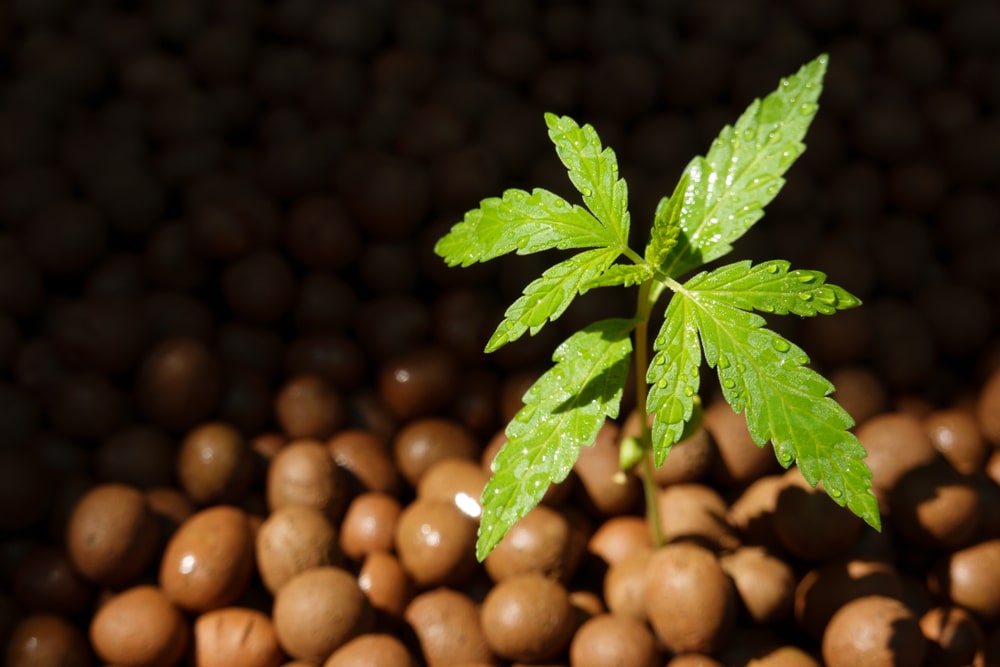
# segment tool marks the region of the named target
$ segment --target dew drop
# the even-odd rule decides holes
[[[655,343],[656,347],[661,348],[665,346],[666,342],[664,336],[660,336],[655,339]]]
[[[778,192],[780,188],[778,184],[773,184],[767,188],[766,193],[768,197],[774,197]]]
[[[529,239],[527,236],[522,236],[516,239],[515,244],[518,249],[523,249],[528,245]]]
[[[805,365],[809,363],[810,361],[809,357],[804,355],[801,355],[795,359],[795,362],[800,365]]]
[[[699,369],[695,366],[694,366],[690,368],[689,373],[692,377],[696,377],[699,373]]]
[[[767,138],[767,144],[774,144],[778,142],[782,139],[782,135],[780,131],[775,130],[768,133]]]
[[[689,386],[685,386],[683,390],[683,393],[688,397],[692,397],[694,393],[693,389]]]
[[[592,195],[592,191],[588,188],[585,188],[581,189],[581,194],[585,197],[589,197]]]
[[[745,373],[746,369],[745,365],[739,362],[736,366],[736,370],[741,374]]]
[[[838,498],[842,497],[843,493],[840,489],[835,488],[831,488],[830,490],[829,488],[829,495],[833,498]]]
[[[726,369],[730,366],[730,362],[726,357],[720,356],[717,363],[718,368],[722,369]]]
[[[809,115],[815,112],[817,108],[816,104],[807,102],[802,104],[799,110],[802,115]]]
[[[729,389],[733,389],[736,385],[735,381],[731,379],[727,378],[722,383],[725,388]]]
[[[749,128],[743,131],[743,139],[748,142],[753,141],[755,137],[755,131],[751,128]]]
[[[783,353],[790,351],[790,343],[782,338],[777,338],[773,341],[773,345],[776,350]]]
[[[666,361],[666,359],[665,355],[657,355],[654,361],[654,362],[657,366],[661,366],[665,365]]]
[[[813,294],[809,292],[799,292],[797,296],[801,300],[807,302],[813,300]]]
[[[792,455],[788,452],[783,452],[779,454],[779,460],[784,464],[790,464],[792,460]]]
[[[775,308],[769,304],[762,304],[759,309],[767,313],[773,313],[775,312]]]
[[[777,265],[772,263],[773,264],[769,264],[765,265],[765,269],[767,273],[771,274],[775,274],[776,273],[778,269]]]
[[[837,303],[837,298],[835,294],[831,291],[826,290],[822,290],[817,294],[817,298],[824,303],[832,306]]]
[[[800,283],[807,284],[814,282],[816,277],[814,274],[804,273],[806,274],[801,274],[797,276],[797,279]]]
[[[657,382],[657,387],[660,389],[666,389],[667,385],[666,379],[662,379]]]

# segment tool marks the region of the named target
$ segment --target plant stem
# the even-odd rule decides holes
[[[634,348],[635,377],[636,385],[636,408],[640,430],[639,440],[643,451],[640,461],[640,476],[643,485],[647,519],[653,544],[657,548],[664,544],[657,500],[657,487],[653,473],[652,452],[652,443],[647,416],[647,396],[646,371],[648,364],[648,327],[651,310],[662,290],[662,286],[651,279],[640,284],[636,314],[638,321],[635,329]]]

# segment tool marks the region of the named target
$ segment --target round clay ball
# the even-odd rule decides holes
[[[146,585],[140,585],[126,590],[111,597],[98,608],[91,621],[89,634],[92,646],[99,657],[108,663],[124,665],[142,665],[150,667],[172,667],[178,663],[186,651],[190,638],[190,627],[183,615],[157,587]]]
[[[459,458],[469,460],[477,460],[480,453],[478,444],[470,432],[456,422],[441,418],[429,417],[414,420],[405,425],[395,436],[393,442],[393,457],[400,472],[412,487],[416,488],[422,475],[436,463],[449,458]]]
[[[785,561],[760,547],[742,547],[720,556],[720,564],[733,581],[746,614],[756,623],[768,625],[782,621],[791,615],[793,608],[796,584],[796,576],[790,565]]]
[[[327,566],[308,569],[294,576],[275,594],[272,618],[281,646],[292,657],[321,663],[340,647],[369,628],[373,619],[373,612],[355,577],[343,569]]]
[[[416,667],[417,663],[407,647],[396,637],[386,634],[364,634],[348,642],[338,649],[323,663],[323,667]]]
[[[800,628],[813,638],[820,639],[827,624],[836,611],[852,600],[873,595],[902,599],[904,590],[901,576],[891,563],[877,560],[847,559],[837,559],[826,562],[811,570],[801,577],[795,591],[795,618]]]
[[[920,619],[920,627],[928,642],[925,664],[944,665],[962,665],[975,664],[974,658],[984,644],[984,635],[981,625],[971,613],[959,607],[934,607],[925,612]]]
[[[612,665],[627,665],[635,667],[653,667],[662,663],[656,644],[655,639],[647,624],[633,619],[609,614],[600,614],[585,621],[575,633],[570,646],[570,662],[575,667],[608,667]]]
[[[619,427],[609,419],[602,426],[594,442],[591,446],[581,448],[580,454],[573,468],[578,480],[576,486],[584,506],[603,516],[612,516],[629,513],[636,508],[642,496],[641,483],[636,476],[622,472],[619,465]]]
[[[189,337],[178,337],[164,340],[149,351],[141,363],[137,374],[135,391],[140,409],[151,423],[169,431],[182,431],[207,418],[216,406],[222,391],[222,368],[216,356],[201,340]]]
[[[358,428],[348,428],[338,432],[327,441],[327,446],[336,464],[354,479],[359,490],[398,495],[402,487],[400,475],[393,462],[392,454],[387,443],[372,431]]]
[[[873,417],[857,428],[856,434],[867,453],[866,462],[872,471],[872,485],[877,495],[884,497],[907,471],[932,462],[940,456],[935,449],[923,425],[917,417],[903,412],[889,412]]]
[[[399,353],[385,361],[380,368],[378,378],[379,394],[385,404],[396,418],[405,421],[429,415],[448,406],[454,397],[459,378],[459,367],[454,355],[443,348],[431,347]]]
[[[278,391],[275,400],[275,416],[283,432],[291,439],[302,439],[306,438],[325,439],[344,426],[347,416],[345,403],[340,395],[330,383],[318,375],[299,375],[288,379]]]
[[[418,498],[403,509],[397,521],[395,535],[395,548],[403,567],[418,587],[424,588],[441,585],[460,585],[472,574],[476,567],[475,552],[477,523],[450,502],[437,500],[426,500]]]
[[[934,411],[925,417],[924,425],[936,450],[960,473],[971,474],[983,469],[992,449],[981,434],[973,411],[953,408]]]
[[[610,518],[602,523],[596,528],[588,541],[587,552],[597,557],[601,562],[611,565],[618,562],[637,550],[652,550],[653,545],[651,527],[645,517],[630,515],[624,515]]]
[[[226,667],[236,664],[246,667],[278,667],[284,660],[284,653],[280,646],[270,617],[256,610],[240,607],[226,607],[202,614],[196,618],[193,627],[194,660],[199,667]]]
[[[422,593],[416,596],[405,609],[404,618],[414,631],[424,659],[429,667],[446,667],[467,662],[490,665],[496,665],[498,661],[485,640],[480,607],[464,593],[445,587],[440,587]]]
[[[953,551],[968,545],[978,536],[983,514],[980,498],[975,482],[970,476],[960,474],[945,460],[938,463],[922,466],[909,471],[898,480],[889,496],[893,528],[909,542],[919,547],[941,551]]]
[[[322,511],[331,521],[339,522],[346,507],[349,488],[348,481],[342,469],[337,466],[327,448],[316,440],[292,441],[280,450],[271,460],[267,470],[266,484],[267,504],[272,511],[288,505],[306,505]]]
[[[3,655],[5,665],[12,667],[88,667],[92,664],[90,647],[84,634],[76,625],[61,615],[39,613],[26,616],[14,625],[9,635],[4,635],[6,649]]]
[[[716,453],[709,473],[712,480],[725,487],[742,488],[762,476],[778,472],[780,467],[771,448],[757,446],[750,434],[744,415],[738,414],[722,399],[708,405],[703,411],[703,423],[715,444]]]
[[[358,584],[374,608],[394,618],[401,618],[413,596],[415,586],[396,556],[390,553],[381,551],[373,551],[364,558],[358,573]]]
[[[576,617],[567,592],[561,584],[538,573],[528,573],[509,577],[500,582],[487,594],[482,606],[482,626],[486,642],[497,655],[509,660],[536,663],[555,658],[567,649],[576,626]]]
[[[977,419],[983,436],[995,447],[1000,447],[1000,367],[988,377],[981,390],[975,407]]]
[[[340,545],[343,552],[347,557],[357,560],[371,553],[379,551],[388,552],[393,550],[397,522],[402,511],[402,506],[396,498],[385,493],[370,492],[357,495],[348,506],[340,531]]]
[[[420,479],[416,491],[419,498],[444,500],[453,503],[463,512],[477,521],[482,513],[481,500],[482,493],[489,479],[488,475],[477,462],[463,459],[445,459],[432,465]]]
[[[864,525],[861,519],[844,507],[839,506],[820,488],[814,488],[805,479],[797,468],[792,468],[784,474],[785,485],[778,493],[775,510],[771,522],[776,539],[789,553],[801,559],[815,562],[842,555],[851,547],[861,534]],[[816,526],[824,526],[822,531],[816,530]]]
[[[572,529],[569,521],[562,513],[544,505],[538,505],[515,523],[484,561],[485,570],[493,581],[498,582],[508,577],[529,572],[535,572],[567,583],[575,572]]]
[[[728,505],[721,495],[711,487],[697,483],[678,483],[666,487],[657,493],[657,504],[659,509],[660,529],[665,543],[688,540],[715,550],[730,549],[735,548],[739,542],[736,532],[727,520]]]
[[[254,537],[250,518],[241,510],[232,506],[218,505],[201,510],[183,522],[169,540],[162,555],[159,573],[159,581],[164,593],[174,604],[187,611],[204,612],[233,604],[245,590],[253,573]]]
[[[179,483],[191,499],[198,505],[236,502],[242,498],[253,480],[253,458],[249,445],[243,435],[232,425],[221,422],[209,422],[192,429],[184,438],[177,456],[177,470]]]
[[[953,604],[964,608],[972,612],[987,623],[993,622],[1000,618],[1000,539],[991,539],[956,551],[946,556],[931,571],[929,584],[933,592],[945,596]]]
[[[713,552],[692,543],[682,542],[668,545],[653,552],[646,570],[645,606],[649,620],[660,642],[668,649],[676,653],[691,652],[711,653],[718,649],[733,626],[736,617],[737,599],[733,584]]]
[[[325,514],[318,509],[302,505],[290,505],[273,510],[257,529],[255,544],[256,564],[263,584],[272,593],[276,593],[290,578],[307,569],[341,564],[342,558],[338,542],[338,531]]]
[[[94,487],[83,495],[73,509],[67,525],[66,536],[67,552],[74,567],[87,579],[103,585],[119,587],[131,582],[152,564],[159,544],[159,522],[150,509],[142,492],[132,487],[118,484],[107,484]]]
[[[922,664],[927,648],[927,642],[922,633],[918,619],[908,607],[897,599],[880,596],[867,596],[849,602],[836,612],[825,629],[822,641],[822,654],[824,662],[828,667],[844,667],[861,663],[902,666]]]

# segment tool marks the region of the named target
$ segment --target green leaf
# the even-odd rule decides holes
[[[577,460],[581,446],[592,444],[605,420],[617,417],[632,348],[630,333],[636,321],[624,319],[609,319],[595,323],[572,335],[557,348],[553,356],[555,365],[540,377],[524,396],[524,406],[506,428],[508,440],[493,460],[494,473],[484,489],[482,497],[483,508],[477,544],[477,558],[482,561],[516,522],[538,504],[550,483],[563,481]]]
[[[777,89],[762,100],[754,100],[733,126],[726,126],[712,144],[707,156],[695,158],[688,166],[667,207],[669,218],[663,225],[668,228],[674,224],[679,226],[678,242],[657,265],[665,276],[675,277],[730,252],[732,244],[763,216],[763,208],[777,195],[784,183],[783,174],[806,148],[802,141],[815,114],[827,63],[827,55],[822,55],[804,66],[793,76],[783,80]]]
[[[647,411],[655,416],[651,431],[656,467],[662,466],[672,446],[682,438],[685,424],[692,416],[700,382],[701,349],[693,309],[694,305],[690,300],[674,296],[671,300],[665,313],[663,325],[654,341],[654,354],[646,375],[646,381],[650,384],[647,399]]]
[[[544,189],[536,189],[529,193],[523,190],[509,189],[499,198],[489,198],[482,200],[478,208],[468,211],[461,222],[455,224],[447,234],[437,241],[433,250],[451,266],[468,266],[474,263],[487,261],[508,253],[527,254],[554,248],[562,249],[617,246],[617,238],[581,206],[570,204],[562,198]]]
[[[739,308],[709,292],[702,293],[697,286],[706,276],[700,275],[688,282],[672,297],[691,304],[685,309],[685,325],[691,317],[698,330],[707,363],[717,370],[724,397],[736,412],[744,412],[751,435],[759,446],[770,440],[780,463],[787,468],[794,460],[810,484],[822,482],[826,491],[837,504],[844,505],[877,529],[880,524],[877,501],[871,490],[871,471],[864,462],[867,453],[849,429],[855,424],[849,414],[828,395],[835,389],[830,382],[806,366],[810,360],[800,348],[764,326],[764,317]]]
[[[647,264],[614,264],[606,269],[603,273],[596,277],[587,281],[583,285],[583,289],[587,290],[599,287],[619,286],[628,287],[638,284],[652,277],[652,272]]]
[[[690,175],[685,170],[675,190],[675,196],[662,198],[657,206],[651,231],[650,241],[646,247],[645,258],[649,265],[658,268],[662,266],[677,243],[681,228],[681,213],[679,209],[684,190],[688,187]]]
[[[570,117],[546,113],[545,118],[549,135],[560,159],[568,171],[570,180],[581,194],[586,205],[598,220],[615,236],[620,247],[627,247],[630,225],[627,186],[625,180],[619,177],[619,168],[614,151],[610,148],[604,148],[595,129],[588,124],[581,127]]]
[[[840,310],[856,307],[861,304],[860,300],[839,286],[826,283],[826,275],[820,271],[804,270],[789,271],[790,263],[783,260],[773,260],[752,266],[750,261],[746,260],[724,266],[711,272],[699,274],[686,282],[686,288],[696,290],[700,294],[745,310],[754,310],[771,314],[793,314],[805,317],[820,314],[828,315]]]
[[[540,278],[532,282],[524,289],[523,294],[505,311],[505,318],[497,328],[486,345],[486,352],[493,352],[508,343],[521,337],[526,331],[534,335],[548,320],[554,320],[563,313],[577,294],[581,294],[589,288],[585,284],[590,280],[596,278],[615,261],[619,253],[615,248],[596,248],[579,253],[547,269]]]

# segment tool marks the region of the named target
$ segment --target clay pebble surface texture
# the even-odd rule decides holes
[[[694,3],[485,0],[150,2],[0,2],[0,388],[0,662],[11,667],[177,667],[511,666],[816,665],[985,665],[1000,664],[1000,191],[1000,9],[995,2],[712,0]],[[639,479],[617,470],[619,444],[639,425],[630,385],[619,414],[575,467],[482,565],[473,556],[481,492],[511,416],[561,340],[597,318],[625,315],[632,298],[594,289],[537,333],[488,356],[481,351],[505,309],[544,265],[533,255],[458,270],[446,268],[430,247],[465,211],[511,187],[542,187],[579,201],[545,135],[544,110],[592,123],[619,158],[639,236],[684,167],[754,98],[822,51],[831,55],[823,96],[803,154],[763,221],[738,243],[743,257],[817,268],[864,300],[864,307],[830,317],[774,321],[832,381],[869,455],[884,522],[881,535],[867,528],[751,442],[745,426],[703,377],[704,422],[656,474],[665,548],[652,547]]]

